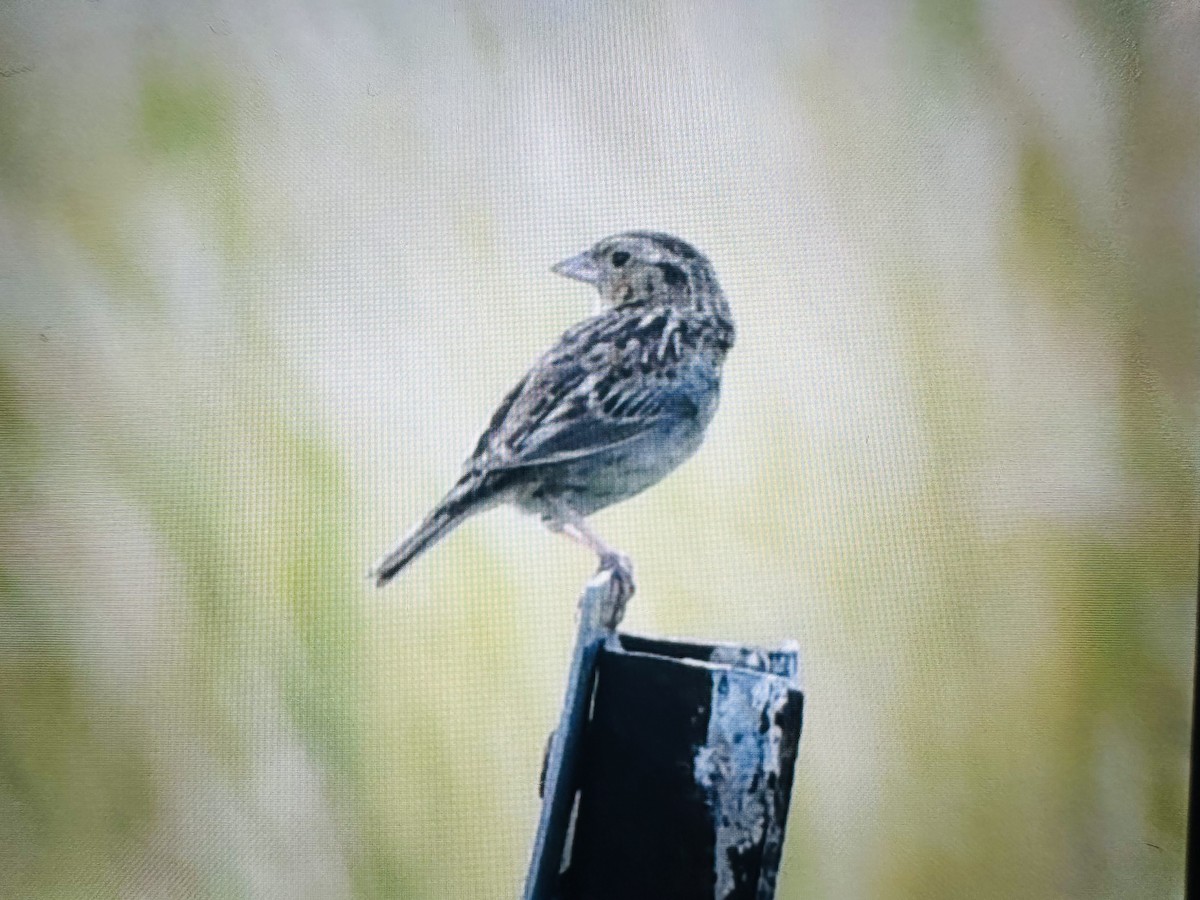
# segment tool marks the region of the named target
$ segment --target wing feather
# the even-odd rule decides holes
[[[680,386],[680,361],[688,341],[687,330],[673,312],[617,307],[570,329],[501,404],[467,467],[490,470],[554,463],[604,452],[635,439],[675,418],[698,415],[698,406]]]

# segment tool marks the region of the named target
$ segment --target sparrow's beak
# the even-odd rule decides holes
[[[552,272],[593,285],[598,285],[602,276],[602,272],[589,254],[585,252],[562,261],[552,267]]]

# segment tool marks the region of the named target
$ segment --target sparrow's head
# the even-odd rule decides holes
[[[586,251],[553,266],[555,272],[596,286],[605,305],[618,306],[629,303],[662,304],[694,304],[701,296],[720,292],[715,276],[706,258],[686,242],[665,233],[630,231],[605,238]]]

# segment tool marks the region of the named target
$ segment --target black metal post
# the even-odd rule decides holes
[[[525,895],[526,900],[770,900],[774,895],[802,719],[799,651],[794,643],[774,652],[733,645],[667,641],[586,628],[588,596],[585,592],[579,642],[560,729],[553,738],[547,763],[542,821]],[[576,816],[569,842],[566,835],[577,796]]]
[[[592,696],[596,659],[606,639],[611,635],[623,612],[619,607],[619,592],[610,572],[601,571],[586,587],[579,604],[579,627],[558,728],[551,736],[544,765],[541,791],[543,803],[523,897],[527,900],[552,900],[558,896],[558,886],[564,847],[576,792],[576,776],[584,727]]]

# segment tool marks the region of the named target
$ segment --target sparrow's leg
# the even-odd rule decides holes
[[[600,571],[610,571],[620,594],[619,605],[621,609],[637,589],[633,574],[632,562],[629,557],[611,547],[591,529],[584,517],[564,506],[558,506],[553,516],[546,516],[545,521],[547,527],[590,549],[598,555],[600,562]]]

